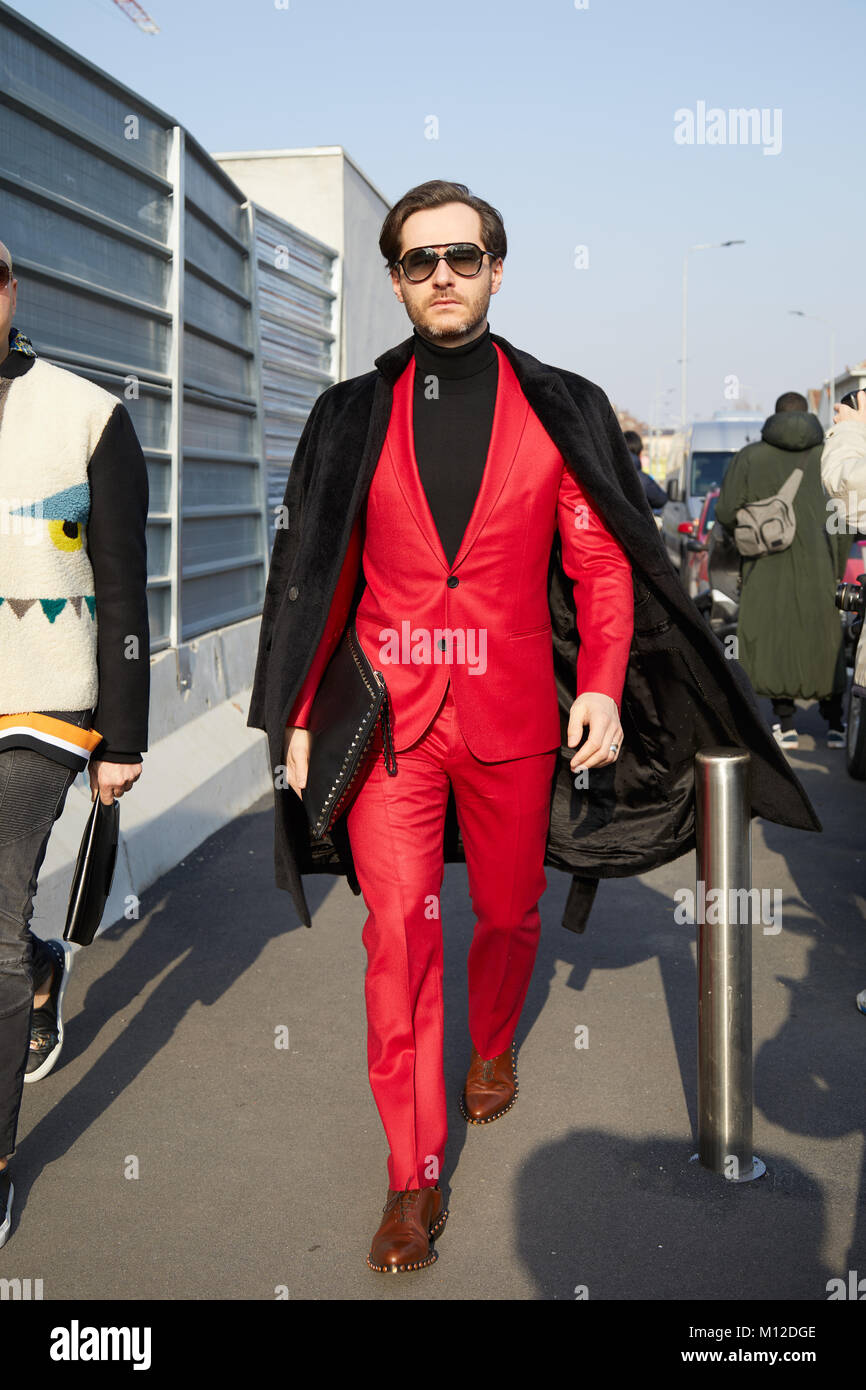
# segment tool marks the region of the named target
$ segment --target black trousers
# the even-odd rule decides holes
[[[9,1157],[14,1150],[29,1045],[33,995],[47,977],[53,961],[41,943],[29,930],[38,878],[53,826],[62,812],[69,788],[76,777],[75,771],[32,749],[14,748],[0,752],[0,1158]],[[63,717],[82,725],[92,715],[90,711],[63,712]],[[56,934],[60,934],[63,923],[57,923]]]
[[[826,696],[819,701],[819,710],[822,718],[826,720],[830,729],[841,729],[843,716],[843,692]],[[795,700],[787,698],[773,698],[772,705],[774,712],[778,719],[783,732],[794,728]]]

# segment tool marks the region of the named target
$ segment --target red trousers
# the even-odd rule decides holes
[[[407,750],[397,752],[397,776],[388,776],[381,754],[381,730],[376,733],[376,757],[346,817],[357,877],[369,913],[362,933],[368,959],[365,979],[370,1083],[390,1148],[388,1171],[391,1189],[417,1188],[439,1182],[448,1132],[443,1059],[443,943],[439,895],[444,875],[443,828],[450,783],[453,787],[476,925],[468,958],[469,1028],[472,1041],[482,1059],[497,1056],[510,1046],[525,999],[536,956],[540,925],[537,903],[547,885],[543,865],[548,829],[553,776],[560,749],[503,762],[485,763],[475,758],[462,738],[450,682],[438,712],[424,734]]]

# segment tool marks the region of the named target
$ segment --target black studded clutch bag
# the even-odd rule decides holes
[[[68,904],[67,918],[63,934],[64,939],[83,946],[91,944],[100,924],[111,888],[116,860],[119,834],[119,800],[115,798],[110,804],[104,804],[98,794],[93,802],[84,831],[73,875]]]
[[[354,624],[349,624],[323,674],[312,703],[308,725],[312,737],[306,786],[302,790],[302,799],[314,837],[321,838],[329,832],[337,818],[347,810],[360,786],[360,773],[367,762],[377,721],[382,723],[384,764],[390,776],[396,775],[387,687],[381,672],[374,669],[360,645]]]

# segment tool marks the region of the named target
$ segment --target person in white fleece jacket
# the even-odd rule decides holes
[[[838,402],[835,407],[836,422],[827,434],[821,462],[822,483],[828,495],[842,502],[849,528],[866,535],[866,389],[857,393],[857,411]],[[866,623],[864,623],[856,650],[852,693],[866,700]],[[856,995],[856,1004],[861,1013],[866,1014],[866,988]]]
[[[866,534],[866,390],[860,390],[857,395],[858,407],[856,411],[840,402],[835,405],[836,422],[827,434],[821,460],[821,481],[828,495],[841,503],[846,514],[849,530]],[[855,659],[853,692],[866,699],[866,623],[859,638]]]
[[[87,769],[92,795],[109,804],[132,788],[141,774],[148,733],[150,636],[147,596],[146,527],[149,495],[146,463],[129,414],[118,398],[79,374],[44,360],[14,323],[18,289],[8,248],[0,241],[0,1247],[9,1237],[14,1190],[10,1172],[24,1083],[41,1080],[56,1064],[63,1041],[62,1004],[74,951],[62,938],[43,940],[30,931],[34,894],[50,836],[75,776]]]

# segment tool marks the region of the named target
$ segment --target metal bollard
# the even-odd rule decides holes
[[[730,891],[751,889],[750,755],[740,748],[713,747],[698,752],[695,759],[697,884],[696,902],[702,901],[700,891],[723,890],[714,922],[699,921],[697,946],[698,978],[698,1154],[699,1163],[732,1181],[749,1181],[763,1175],[766,1166],[752,1154],[753,1068],[752,1041],[752,928],[750,911],[739,921],[738,904],[752,902],[748,895]]]

